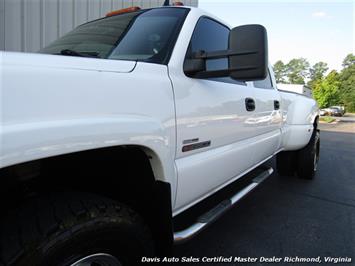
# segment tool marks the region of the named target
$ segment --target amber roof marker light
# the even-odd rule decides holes
[[[133,6],[133,7],[126,8],[118,10],[113,11],[106,14],[106,17],[109,17],[122,14],[134,12],[141,10],[141,8],[137,6]],[[184,6],[184,4],[182,2],[178,1],[174,1],[172,4],[172,6]],[[163,7],[164,6],[170,6],[170,2],[169,0],[165,0]]]
[[[141,8],[136,6],[132,7],[131,7],[118,10],[113,11],[106,14],[106,17],[109,17],[122,14],[127,13],[135,12],[141,10]]]
[[[172,6],[184,6],[183,2],[178,1],[174,1],[172,4]],[[170,0],[165,0],[163,6],[170,6]]]
[[[179,1],[175,1],[174,3],[173,1],[173,6],[184,6],[184,4],[183,3]]]

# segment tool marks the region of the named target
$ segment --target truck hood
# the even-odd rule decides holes
[[[110,60],[93,58],[77,57],[56,55],[52,55],[33,53],[4,52],[0,52],[0,68],[6,65],[9,66],[21,66],[40,67],[53,68],[72,69],[79,70],[98,71],[102,71],[124,73],[132,72],[136,65],[136,61]]]

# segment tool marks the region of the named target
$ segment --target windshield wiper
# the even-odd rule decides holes
[[[95,52],[79,52],[74,50],[68,49],[63,49],[65,50],[61,50],[60,53],[61,55],[70,56],[86,57],[99,58],[100,58],[99,53]]]

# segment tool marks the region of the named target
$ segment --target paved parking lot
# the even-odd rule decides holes
[[[355,114],[353,113],[348,113],[346,114],[342,117],[338,117],[336,118],[340,121],[349,122],[355,122]]]
[[[335,125],[321,125],[321,156],[319,164],[319,170],[315,179],[311,181],[299,179],[295,177],[282,177],[274,174],[237,206],[205,231],[188,243],[176,247],[174,255],[179,257],[186,256],[202,257],[209,256],[274,257],[296,256],[303,257],[351,257],[353,262],[349,265],[355,265],[355,128],[353,123],[348,122]],[[274,165],[274,159],[266,164]],[[216,263],[212,265],[226,265]]]

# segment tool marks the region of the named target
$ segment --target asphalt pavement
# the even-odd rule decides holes
[[[355,129],[354,124],[348,122],[335,125],[321,125],[321,155],[319,163],[319,169],[314,180],[303,180],[296,177],[280,177],[275,173],[235,207],[195,238],[185,244],[175,247],[174,257],[192,257],[201,259],[205,257],[249,257],[258,258],[256,265],[264,265],[270,263],[261,263],[259,257],[299,257],[314,258],[319,256],[324,264],[325,257],[341,258],[351,258],[353,262],[345,264],[341,263],[337,265],[355,265]],[[274,166],[276,161],[272,160],[266,163]],[[227,265],[223,263],[213,263],[209,265]],[[206,263],[195,263],[192,265],[206,265]],[[232,265],[238,263],[226,263]]]
[[[355,114],[348,113],[346,114],[345,115],[341,117],[337,117],[336,119],[342,122],[355,122]]]

